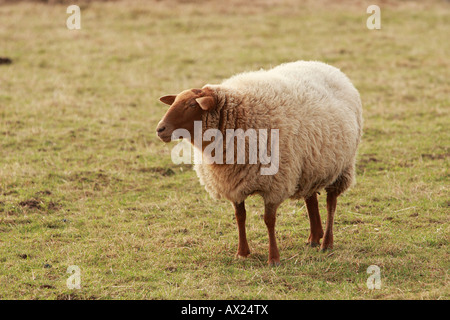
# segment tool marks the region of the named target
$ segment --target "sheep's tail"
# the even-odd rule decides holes
[[[336,194],[337,195],[339,195],[352,186],[355,182],[355,166],[354,164],[342,171],[342,172],[334,182],[330,185],[325,188],[326,192],[328,193],[332,192]]]

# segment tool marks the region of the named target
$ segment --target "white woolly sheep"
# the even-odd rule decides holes
[[[276,209],[286,198],[305,199],[311,227],[307,244],[318,247],[323,236],[322,250],[331,249],[333,245],[333,222],[338,196],[353,184],[355,173],[355,161],[357,149],[362,133],[362,108],[359,94],[348,78],[338,69],[322,62],[298,61],[281,65],[272,69],[238,74],[218,85],[206,85],[201,89],[186,90],[177,95],[162,96],[159,100],[171,106],[157,127],[157,135],[165,142],[171,141],[175,129],[186,129],[193,137],[195,121],[202,121],[202,134],[209,129],[216,129],[225,135],[227,129],[258,129],[279,130],[279,171],[272,175],[262,175],[260,169],[265,166],[259,159],[257,163],[231,164],[209,163],[196,164],[195,168],[201,183],[213,197],[227,199],[233,203],[239,232],[238,256],[247,257],[250,252],[246,237],[245,227],[246,213],[244,201],[249,195],[258,194],[263,197],[265,205],[264,221],[268,229],[269,243],[269,265],[278,265],[280,261],[275,235]],[[327,216],[325,234],[323,230],[318,207],[317,192],[322,189],[327,190]],[[197,147],[203,151],[212,142],[204,141]],[[249,159],[249,142],[247,138],[244,151]]]

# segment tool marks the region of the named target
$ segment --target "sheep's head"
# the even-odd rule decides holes
[[[194,131],[194,121],[202,121],[202,114],[210,111],[216,106],[216,99],[212,90],[204,88],[206,89],[192,89],[183,91],[177,95],[167,95],[160,98],[159,100],[164,103],[170,105],[170,107],[156,128],[157,135],[162,141],[167,142],[171,141],[171,137],[174,130],[179,129],[187,129],[193,138]]]

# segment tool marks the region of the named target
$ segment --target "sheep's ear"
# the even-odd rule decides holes
[[[163,96],[159,98],[160,101],[166,104],[171,105],[172,105],[176,98],[176,95],[165,95],[167,96]]]
[[[216,105],[216,104],[215,100],[213,96],[206,96],[204,97],[196,98],[195,100],[200,106],[203,110],[208,111],[212,110]]]

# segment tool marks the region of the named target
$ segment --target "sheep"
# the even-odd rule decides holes
[[[172,141],[172,134],[177,129],[185,129],[193,136],[195,123],[201,121],[202,134],[209,129],[215,129],[225,134],[226,129],[277,129],[279,133],[279,169],[274,175],[261,175],[260,170],[263,163],[227,164],[207,163],[195,164],[194,168],[201,183],[213,197],[228,199],[233,204],[239,237],[237,257],[247,257],[250,253],[245,227],[246,215],[245,200],[249,195],[258,194],[264,198],[264,221],[268,230],[269,244],[268,265],[280,265],[280,256],[275,237],[276,210],[285,199],[304,199],[310,222],[310,234],[306,244],[312,247],[319,247],[323,251],[333,248],[333,224],[338,196],[354,184],[355,176],[355,162],[357,150],[362,134],[362,106],[359,93],[347,77],[338,69],[325,63],[314,61],[299,61],[282,64],[271,69],[237,74],[217,85],[206,84],[203,88],[186,90],[176,95],[161,96],[160,101],[171,106],[156,128],[158,137],[165,142]],[[325,233],[322,227],[318,204],[317,194],[322,188],[326,191],[327,215]],[[210,142],[204,141],[195,148],[203,152]],[[244,150],[248,156],[248,140]],[[192,137],[190,143],[195,144]]]

